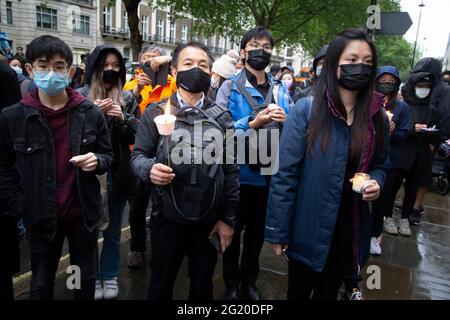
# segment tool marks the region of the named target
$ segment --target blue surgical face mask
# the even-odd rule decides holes
[[[46,71],[34,71],[34,81],[37,87],[47,95],[50,96],[56,96],[68,87],[69,83],[68,75],[67,73],[63,74],[58,74],[53,71],[50,72]]]
[[[18,75],[22,75],[23,73],[23,72],[22,68],[18,67],[17,67],[13,66],[15,67],[11,67],[16,73]]]

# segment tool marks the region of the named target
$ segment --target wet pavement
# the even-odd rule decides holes
[[[445,197],[429,192],[425,200],[425,214],[422,218],[422,225],[415,227],[411,227],[413,233],[411,237],[383,235],[382,248],[382,255],[378,257],[371,257],[366,267],[371,266],[379,266],[381,279],[379,289],[369,289],[365,283],[370,274],[365,270],[361,271],[364,277],[363,295],[369,300],[398,300],[450,300],[450,196]],[[261,272],[257,283],[265,300],[282,300],[286,298],[287,278],[287,264],[283,257],[275,257],[270,246],[266,242],[261,255]],[[124,218],[124,229],[122,237],[121,258],[119,277],[120,292],[119,299],[126,300],[139,300],[146,299],[150,271],[147,263],[144,269],[136,271],[129,270],[127,266],[127,256],[129,249],[129,229],[126,222],[128,218],[127,213]],[[28,263],[26,246],[24,242],[22,256],[23,274],[15,278],[15,288],[18,299],[26,299],[30,273]],[[55,298],[63,300],[72,299],[72,294],[66,287],[66,278],[65,269],[70,262],[66,255],[60,264],[60,268],[55,285]],[[189,284],[187,274],[187,262],[185,258],[174,288],[174,299],[178,300],[187,299]],[[220,257],[214,276],[214,299],[223,299],[224,287],[221,275],[222,261]],[[396,209],[393,217],[399,220],[399,213]],[[151,253],[147,252],[147,262]]]

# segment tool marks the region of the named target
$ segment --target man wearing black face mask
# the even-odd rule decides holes
[[[217,253],[225,251],[231,242],[239,196],[239,187],[238,168],[234,161],[226,161],[215,164],[191,162],[193,153],[204,151],[182,133],[188,133],[191,138],[196,134],[191,131],[194,123],[200,123],[203,135],[202,140],[204,145],[208,129],[220,127],[220,131],[233,141],[234,137],[233,121],[227,109],[218,106],[203,93],[209,88],[212,63],[212,56],[205,45],[195,42],[179,45],[172,54],[172,73],[176,79],[178,90],[170,99],[170,104],[166,101],[149,106],[141,119],[131,160],[132,167],[142,182],[150,184],[152,195],[158,208],[158,214],[151,217],[151,240],[152,250],[151,267],[152,271],[148,295],[149,300],[170,300],[172,296],[172,288],[184,255],[189,256],[190,300],[213,300],[213,286],[212,279],[217,259]],[[166,111],[168,105],[171,113],[176,116],[175,131],[167,140],[159,134],[154,119]],[[190,144],[188,148],[179,149],[176,153],[189,153],[187,164],[184,157],[181,164],[172,159],[175,148],[171,147],[180,141]],[[208,168],[215,169],[209,171],[206,177],[202,174]],[[166,157],[168,144],[171,158]],[[210,180],[214,181],[214,187],[210,188]],[[223,139],[223,151],[227,147]],[[213,198],[212,205],[207,199]],[[183,137],[177,138],[181,132]]]
[[[230,109],[238,135],[248,133],[250,129],[257,130],[275,123],[281,127],[293,102],[286,87],[273,81],[272,76],[267,74],[265,70],[270,63],[274,42],[273,37],[267,29],[257,27],[247,32],[241,40],[241,56],[245,62],[245,69],[240,73],[224,83],[218,93],[216,100],[217,104]],[[240,164],[240,201],[238,211],[237,225],[231,246],[224,255],[223,264],[223,275],[226,286],[225,299],[230,300],[236,300],[240,299],[239,290],[239,284],[245,298],[252,300],[261,300],[261,295],[256,285],[259,269],[259,257],[264,241],[266,206],[268,195],[268,177],[246,164]],[[240,234],[245,228],[244,247],[241,259],[240,259]]]

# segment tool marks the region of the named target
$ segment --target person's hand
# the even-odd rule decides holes
[[[150,59],[149,63],[151,68],[154,72],[158,72],[159,71],[161,66],[166,64],[170,63],[171,59],[171,57],[169,56],[158,56]]]
[[[427,127],[427,125],[423,124],[415,124],[415,131],[417,132],[421,132],[422,129],[426,129]]]
[[[368,186],[363,190],[363,200],[366,201],[371,202],[369,201],[374,201],[379,198],[381,190],[381,189],[377,181],[373,180],[371,180],[368,182]]]
[[[137,87],[139,88],[139,92],[141,91],[144,86],[148,86],[152,85],[152,82],[148,76],[144,71],[137,76],[138,83]]]
[[[249,127],[253,129],[258,129],[262,127],[267,124],[269,124],[272,120],[272,119],[269,113],[270,113],[270,111],[268,107],[262,111],[258,113],[255,119],[249,122]]]
[[[431,144],[430,145],[430,149],[433,154],[435,150],[435,146]]]
[[[75,156],[70,159],[70,162],[81,169],[86,172],[90,172],[94,171],[97,167],[98,162],[96,157],[94,153],[91,152],[84,155]]]
[[[219,235],[222,252],[223,253],[228,248],[231,243],[233,237],[234,231],[232,227],[221,221],[218,221],[214,226],[210,233],[209,239],[210,237],[210,240],[212,236],[215,232]]]
[[[156,163],[152,168],[150,174],[150,179],[152,183],[158,186],[164,186],[170,184],[173,179],[175,178],[175,174],[174,174],[172,169],[169,167],[160,163]]]
[[[107,98],[107,99],[100,100],[100,99],[95,100],[94,103],[96,105],[100,108],[103,113],[105,113],[112,108],[113,104],[113,102],[111,98]]]
[[[286,119],[286,114],[283,108],[275,104],[271,104],[268,108],[269,108],[269,114],[272,120],[280,123],[284,123]]]
[[[121,122],[124,122],[125,119],[124,116],[122,109],[119,105],[115,104],[113,104],[111,108],[106,112],[106,115],[116,118]]]
[[[390,133],[392,134],[396,127],[395,123],[392,121],[390,121]]]
[[[283,250],[288,249],[288,244],[272,244],[272,247],[276,256],[282,256],[283,252]]]

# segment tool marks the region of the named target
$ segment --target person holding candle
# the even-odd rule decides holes
[[[130,168],[130,158],[131,152],[129,146],[134,144],[134,137],[137,130],[138,119],[140,115],[139,107],[134,96],[122,88],[125,81],[125,67],[123,57],[117,49],[109,45],[102,45],[95,48],[89,57],[86,72],[86,85],[78,91],[98,106],[105,116],[109,130],[109,134],[114,154],[112,166],[107,175],[108,209],[109,224],[107,229],[103,231],[104,240],[100,258],[97,253],[96,264],[97,268],[96,299],[115,299],[119,293],[117,277],[120,258],[120,245],[122,222],[122,218],[126,201],[139,196],[138,180]]]
[[[224,82],[217,95],[216,101],[218,105],[229,109],[235,122],[236,134],[241,137],[246,136],[249,132],[258,133],[260,129],[271,131],[280,130],[293,103],[287,88],[264,71],[270,63],[275,43],[273,37],[269,31],[262,27],[257,27],[248,31],[241,40],[240,51],[241,56],[245,62],[245,68],[239,74]],[[225,300],[240,300],[240,292],[250,300],[261,300],[261,294],[256,284],[260,268],[259,263],[259,257],[264,241],[264,233],[266,206],[268,194],[268,175],[262,174],[262,169],[257,166],[252,166],[248,161],[240,166],[240,200],[238,212],[238,221],[231,246],[224,255],[223,264],[223,276],[226,287],[225,294]],[[247,151],[248,155],[259,153],[259,145]],[[242,255],[240,251],[241,235],[245,228],[245,232]],[[273,166],[275,161],[269,164]]]
[[[288,300],[317,299],[336,300],[339,288],[351,269],[357,275],[369,257],[370,239],[370,219],[369,202],[376,200],[384,183],[388,162],[389,124],[382,108],[382,96],[372,90],[377,68],[377,54],[374,44],[362,29],[350,29],[343,32],[332,41],[326,55],[326,62],[315,91],[315,96],[301,99],[291,111],[284,126],[280,143],[279,170],[271,179],[267,213],[266,240],[271,243],[277,256],[282,256],[284,249],[289,259]],[[357,193],[352,190],[353,177],[358,173],[368,173],[371,183]]]
[[[178,90],[169,100],[154,105],[146,109],[140,123],[131,160],[131,166],[142,182],[151,185],[152,199],[156,198],[157,212],[151,219],[151,242],[152,248],[151,271],[148,300],[171,300],[173,286],[184,255],[189,257],[188,271],[190,280],[189,300],[211,300],[213,296],[213,285],[212,278],[217,260],[218,251],[225,252],[230,244],[233,234],[239,197],[239,169],[234,159],[212,164],[208,164],[203,161],[199,164],[191,160],[191,148],[198,148],[182,138],[178,140],[175,135],[185,131],[176,130],[170,134],[173,128],[192,129],[192,123],[199,123],[206,130],[206,124],[214,123],[227,133],[216,143],[222,143],[225,151],[227,141],[234,141],[233,121],[227,109],[219,106],[205,95],[210,85],[213,59],[209,50],[204,44],[193,42],[178,45],[172,54],[172,73],[176,79]],[[189,143],[188,150],[182,149],[175,154],[184,153],[190,158],[180,163],[171,160],[174,149],[168,149],[173,141]],[[210,176],[198,175],[214,165],[214,181],[223,181],[216,199],[214,190],[210,188],[204,189],[205,183],[211,180]],[[210,198],[214,200],[211,206],[197,206]],[[198,214],[195,218],[190,216],[194,212]],[[216,179],[218,174],[224,178]],[[180,207],[174,206],[175,200]],[[204,136],[201,145],[205,143]]]
[[[439,73],[425,72],[418,71],[411,74],[403,90],[403,96],[406,102],[409,106],[411,121],[409,125],[409,133],[404,141],[396,145],[395,155],[396,165],[389,173],[388,180],[383,195],[383,210],[386,218],[384,232],[395,235],[399,233],[405,236],[411,236],[411,230],[409,225],[415,225],[420,224],[420,210],[415,206],[418,189],[422,186],[430,186],[432,178],[433,143],[436,137],[435,133],[427,132],[423,130],[433,126],[432,122],[433,109],[431,103],[432,99],[431,94],[431,90],[435,81],[435,75],[439,75]],[[402,217],[399,230],[394,224],[392,218],[393,207],[395,203],[395,198],[402,185],[404,180],[404,194],[402,210]]]
[[[389,172],[388,170],[385,186],[379,199],[373,203],[372,226],[372,233],[370,253],[376,255],[381,255],[381,237],[383,229],[383,220],[386,232],[390,234],[401,234],[407,236],[411,234],[407,213],[408,211],[403,212],[398,230],[392,217],[393,206],[397,192],[392,189],[393,183],[398,174],[399,169],[398,154],[403,145],[408,138],[411,132],[411,118],[408,103],[398,100],[397,97],[401,82],[398,69],[392,66],[384,66],[380,68],[376,81],[376,91],[384,95],[384,107],[390,123],[390,129],[391,135],[389,153]],[[408,202],[408,198],[405,196],[404,201]]]

